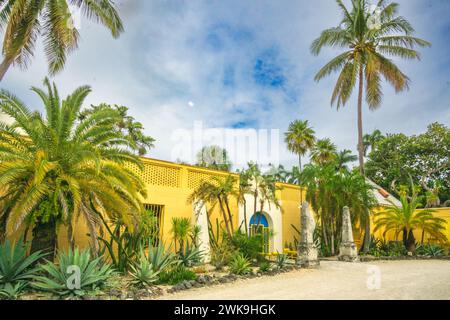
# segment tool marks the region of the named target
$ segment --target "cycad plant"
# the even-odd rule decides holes
[[[402,193],[400,197],[401,206],[398,206],[394,203],[390,201],[392,205],[376,215],[375,226],[374,232],[382,229],[384,235],[390,231],[394,231],[396,233],[402,232],[404,246],[411,252],[415,252],[415,243],[414,230],[419,229],[425,230],[432,236],[444,242],[447,240],[445,235],[442,231],[444,230],[443,226],[444,220],[433,215],[436,210],[430,209],[425,209],[417,210],[421,203],[421,201],[413,189],[412,195],[409,198],[406,193]]]
[[[120,218],[124,224],[133,227],[133,220],[144,210],[141,200],[145,193],[145,189],[135,170],[131,170],[131,164],[138,168],[143,168],[140,160],[128,150],[129,142],[121,133],[111,128],[120,117],[114,110],[100,110],[78,122],[77,117],[86,97],[92,90],[87,86],[80,87],[62,101],[56,87],[45,78],[44,83],[46,91],[38,88],[32,88],[42,101],[45,111],[44,115],[32,111],[17,97],[5,90],[0,90],[0,110],[12,118],[14,124],[8,125],[0,120],[0,197],[8,200],[8,205],[0,208],[2,221],[6,221],[6,231],[9,235],[15,232],[23,225],[31,226],[33,230],[32,251],[48,250],[52,253],[48,258],[52,260],[56,245],[56,228],[63,223],[67,228],[72,248],[74,243],[72,223],[81,216],[88,227],[94,251],[98,250],[97,232],[101,222],[100,216],[105,220]]]
[[[116,6],[112,0],[91,1],[87,0],[27,0],[23,1],[8,0],[0,2],[0,27],[3,31],[4,37],[2,50],[3,56],[3,61],[0,65],[0,82],[11,64],[15,64],[22,68],[26,68],[33,56],[36,43],[39,36],[43,36],[44,49],[49,65],[49,71],[52,75],[63,69],[67,54],[77,48],[80,35],[77,29],[79,21],[75,21],[76,17],[72,13],[71,6],[87,18],[103,25],[108,28],[114,38],[118,37],[123,30],[122,22],[116,10]]]

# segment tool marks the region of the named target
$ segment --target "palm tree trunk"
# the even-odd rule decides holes
[[[228,222],[224,208],[222,200],[222,199],[219,195],[218,199],[222,214],[226,227],[227,232],[230,237],[231,237],[232,234],[231,234]]]
[[[2,81],[4,76],[11,65],[13,61],[13,59],[8,58],[4,58],[3,62],[0,65],[0,82]]]
[[[246,205],[245,194],[244,196],[243,202],[244,210],[244,219],[246,235],[248,236],[249,234],[248,229],[249,227],[247,219]]]
[[[298,177],[298,182],[300,189],[300,205],[302,205],[303,201],[303,197],[302,182],[300,181],[300,177]],[[299,171],[300,175],[302,171],[302,166],[301,155],[299,155]]]
[[[234,235],[234,227],[233,223],[232,216],[228,201],[228,198],[225,196],[224,200],[226,207],[228,215],[229,221],[231,227],[231,231]]]
[[[358,129],[358,143],[359,167],[361,175],[365,177],[364,164],[364,156],[363,135],[362,112],[362,107],[363,85],[364,87],[363,78],[363,71],[362,66],[360,66],[359,75],[359,82],[358,103],[357,107]],[[369,251],[371,238],[370,234],[371,230],[370,223],[370,218],[368,210],[366,208],[366,218],[364,238],[363,245],[363,252],[367,253]]]
[[[421,243],[423,246],[424,242],[424,236],[425,232],[423,228],[422,230],[421,239]]]

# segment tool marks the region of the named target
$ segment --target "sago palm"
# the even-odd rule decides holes
[[[383,230],[383,234],[393,230],[397,232],[403,232],[403,241],[405,246],[409,251],[414,252],[415,250],[415,240],[413,231],[417,229],[422,229],[441,240],[446,239],[445,235],[442,232],[442,228],[443,220],[432,215],[436,211],[432,209],[425,209],[417,210],[421,202],[416,193],[413,193],[409,200],[405,192],[400,197],[401,206],[397,206],[391,202],[391,205],[382,212],[378,213],[376,217],[374,231]]]
[[[89,229],[92,245],[97,248],[97,232],[100,220],[98,214],[111,218],[118,218],[126,224],[132,226],[135,217],[144,211],[140,197],[145,195],[143,184],[135,172],[131,170],[130,165],[142,166],[138,158],[126,150],[128,146],[128,140],[111,127],[121,117],[115,112],[109,109],[94,113],[81,121],[76,120],[84,100],[91,90],[88,86],[81,87],[61,101],[56,86],[45,79],[44,83],[47,90],[32,88],[42,101],[45,109],[45,116],[31,110],[20,100],[12,94],[4,90],[0,90],[0,110],[12,118],[14,122],[11,126],[0,121],[0,197],[8,200],[8,206],[0,215],[6,216],[6,232],[11,235],[24,225],[29,225],[33,227],[32,251],[43,249],[54,251],[56,247],[56,229],[61,223],[69,227],[69,238],[73,244],[72,223],[81,216]]]
[[[85,17],[101,24],[108,28],[115,39],[123,30],[122,23],[113,0],[2,0],[0,4],[0,27],[3,31],[4,37],[2,50],[3,56],[3,61],[0,65],[0,82],[11,65],[15,64],[22,68],[26,68],[34,54],[35,45],[39,36],[43,36],[44,51],[48,61],[49,73],[53,75],[64,68],[67,54],[77,48],[79,39],[79,34],[71,7],[75,9]]]

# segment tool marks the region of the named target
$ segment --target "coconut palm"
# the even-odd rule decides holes
[[[338,109],[347,103],[357,82],[358,84],[358,101],[357,105],[358,123],[358,147],[360,171],[364,175],[364,157],[362,115],[363,88],[369,109],[373,110],[380,106],[382,99],[381,76],[399,92],[409,88],[409,79],[387,56],[397,57],[407,59],[420,59],[420,54],[413,49],[417,46],[421,47],[430,46],[429,42],[412,36],[414,30],[411,24],[404,18],[398,15],[398,4],[380,0],[375,7],[369,5],[367,0],[352,0],[352,6],[350,10],[344,5],[342,0],[336,0],[343,16],[339,26],[324,30],[318,38],[311,44],[311,52],[317,56],[325,46],[345,48],[344,52],[340,54],[327,63],[315,76],[316,81],[320,80],[334,72],[340,72],[339,76],[332,94],[331,104],[336,103]]]
[[[32,250],[49,250],[53,253],[56,247],[56,227],[62,224],[68,226],[69,239],[73,245],[72,223],[81,216],[87,225],[94,250],[98,249],[97,240],[97,228],[103,218],[119,219],[132,228],[134,220],[143,210],[141,199],[145,194],[143,183],[128,165],[132,165],[142,168],[142,164],[138,158],[126,150],[130,143],[120,133],[112,129],[113,124],[121,118],[113,110],[105,110],[94,113],[82,121],[76,120],[84,100],[91,90],[87,85],[79,88],[63,100],[60,99],[56,86],[45,79],[44,84],[47,91],[37,88],[32,88],[42,101],[45,109],[45,116],[31,110],[19,99],[7,91],[0,90],[0,110],[12,118],[14,122],[11,126],[0,121],[0,198],[9,200],[4,214],[7,234],[12,234],[23,226],[31,226],[33,231]]]
[[[372,151],[373,151],[377,143],[378,143],[385,138],[383,134],[382,134],[380,130],[376,129],[370,134],[366,134],[363,136],[363,140],[364,156],[367,156],[367,153],[370,147],[371,152]]]
[[[315,142],[315,132],[309,125],[307,120],[303,121],[299,120],[295,120],[289,124],[288,130],[285,134],[285,142],[287,145],[288,150],[297,155],[298,155],[299,167],[300,171],[302,171],[302,164],[301,157],[305,155],[313,146]]]
[[[317,140],[311,150],[311,160],[315,163],[320,165],[324,165],[329,163],[335,160],[336,158],[336,146],[329,138],[325,138],[323,139]]]
[[[3,61],[0,65],[0,82],[12,63],[22,68],[27,68],[33,56],[36,42],[39,36],[43,36],[44,50],[48,61],[49,73],[52,75],[62,70],[65,64],[67,54],[77,48],[79,39],[79,33],[74,22],[74,18],[70,6],[76,7],[78,11],[88,19],[99,23],[107,27],[115,39],[124,30],[113,0],[98,0],[94,1],[82,0],[26,0],[22,1],[10,0],[0,1],[0,28],[5,31],[2,50],[3,56]]]
[[[415,252],[415,238],[413,232],[416,229],[421,229],[435,237],[445,241],[447,237],[442,233],[443,227],[443,220],[432,215],[436,211],[432,209],[428,209],[416,210],[422,204],[417,194],[413,189],[413,195],[409,198],[405,192],[401,194],[400,198],[401,206],[397,206],[392,202],[388,200],[392,205],[376,215],[375,226],[374,233],[382,228],[384,236],[388,232],[393,230],[403,233],[403,241],[406,248],[411,252]]]
[[[349,169],[347,165],[347,164],[355,161],[359,158],[355,155],[353,155],[351,150],[345,149],[340,151],[336,154],[335,163],[336,161],[336,166],[338,170],[343,170],[348,171]]]

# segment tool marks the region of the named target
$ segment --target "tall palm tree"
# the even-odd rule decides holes
[[[331,104],[336,103],[338,109],[347,103],[357,82],[358,84],[358,101],[357,105],[358,123],[358,148],[360,172],[364,175],[364,157],[362,118],[363,91],[365,87],[366,102],[371,110],[379,108],[382,98],[382,87],[381,76],[394,87],[397,93],[409,88],[409,79],[387,56],[397,57],[407,59],[420,59],[420,54],[413,49],[417,46],[421,47],[430,46],[429,42],[412,36],[414,30],[411,24],[404,18],[398,15],[398,4],[382,0],[378,1],[376,8],[372,8],[366,0],[352,0],[352,9],[347,9],[342,0],[336,0],[343,16],[339,26],[324,30],[318,38],[311,44],[311,52],[317,56],[325,46],[345,48],[345,51],[328,62],[315,76],[316,81],[320,80],[334,72],[340,72],[331,100]]]
[[[298,155],[299,167],[300,171],[302,171],[302,164],[301,157],[305,155],[313,146],[315,142],[315,132],[309,125],[307,120],[303,121],[299,120],[295,120],[289,124],[288,130],[285,134],[285,142],[287,145],[288,150],[297,155]]]
[[[432,209],[427,209],[417,210],[421,203],[421,201],[414,190],[412,196],[408,197],[406,193],[402,193],[400,197],[401,206],[396,206],[392,201],[390,206],[383,211],[377,214],[375,222],[375,227],[374,232],[382,229],[385,234],[391,230],[402,231],[403,233],[403,242],[408,251],[415,252],[415,240],[413,232],[416,229],[421,229],[442,240],[446,240],[445,234],[442,233],[443,227],[443,220],[432,215],[436,211]]]
[[[74,18],[69,6],[77,7],[80,13],[89,19],[100,23],[110,30],[113,37],[117,38],[123,30],[122,23],[113,0],[97,0],[93,1],[85,0],[2,0],[0,4],[0,28],[5,31],[2,50],[3,60],[0,66],[0,82],[12,63],[22,68],[27,68],[33,56],[36,42],[39,36],[42,35],[44,44],[44,50],[48,61],[49,73],[53,75],[63,69],[66,61],[66,55],[78,47],[79,33],[74,23]]]
[[[409,88],[409,79],[387,56],[409,59],[420,59],[420,54],[413,48],[431,46],[429,42],[413,36],[414,28],[404,17],[398,15],[398,4],[380,0],[374,9],[366,0],[352,0],[352,10],[347,9],[342,0],[335,0],[342,12],[343,17],[339,26],[324,30],[318,38],[311,44],[311,52],[317,56],[325,46],[346,48],[344,52],[340,54],[327,63],[315,76],[315,80],[319,81],[333,72],[340,72],[332,95],[331,104],[336,103],[338,109],[347,103],[352,94],[354,87],[358,83],[357,117],[358,131],[358,146],[359,168],[362,175],[364,175],[364,154],[362,117],[363,91],[365,87],[365,96],[369,109],[374,110],[381,105],[382,97],[382,77],[399,92]],[[366,253],[369,249],[370,239],[370,219],[366,219],[365,234],[363,249]]]
[[[297,155],[299,163],[299,167],[300,173],[302,170],[302,158],[313,146],[316,140],[315,135],[315,131],[309,125],[307,120],[303,121],[299,120],[295,120],[289,124],[288,130],[285,134],[285,142],[287,145],[288,150]],[[302,202],[303,196],[303,192],[300,179],[299,181],[300,193],[300,202]]]
[[[336,154],[336,159],[335,159],[337,170],[342,170],[349,171],[347,164],[355,161],[359,158],[355,155],[353,155],[351,150],[345,149],[340,151]]]
[[[56,86],[45,79],[44,84],[47,90],[31,88],[42,100],[45,110],[45,116],[31,110],[20,100],[12,94],[4,90],[0,90],[0,110],[12,118],[14,122],[11,126],[0,121],[0,198],[8,200],[6,223],[7,235],[16,232],[21,226],[28,225],[33,228],[32,250],[46,249],[54,252],[56,248],[56,227],[61,224],[68,226],[69,238],[73,244],[72,223],[81,216],[88,227],[94,249],[98,249],[97,236],[97,229],[104,218],[119,219],[132,228],[135,220],[143,210],[141,200],[145,193],[144,185],[138,176],[129,168],[130,163],[142,169],[142,164],[138,158],[126,150],[130,143],[112,127],[121,117],[110,109],[94,113],[82,121],[76,120],[84,100],[91,90],[88,86],[81,87],[61,101]]]
[[[311,160],[315,163],[320,165],[324,165],[329,163],[335,160],[337,155],[336,154],[336,146],[329,138],[326,138],[318,140],[317,141],[311,150]]]
[[[368,156],[367,155],[369,149],[369,147],[371,151],[373,151],[377,143],[378,143],[385,138],[383,134],[382,134],[380,130],[376,129],[370,134],[366,134],[363,136],[363,140],[364,156]]]

